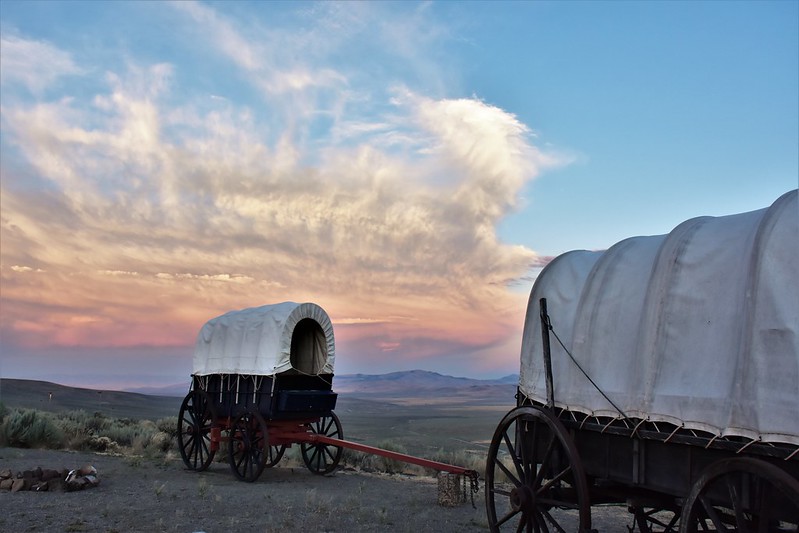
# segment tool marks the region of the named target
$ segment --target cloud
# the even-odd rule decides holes
[[[197,24],[200,28],[211,30],[210,36],[222,52],[243,69],[252,71],[261,69],[261,54],[257,46],[253,46],[250,41],[239,34],[234,28],[232,24],[219,15],[213,10],[197,2],[191,1],[172,1],[171,6],[189,15]]]
[[[84,72],[73,61],[70,54],[61,50],[46,42],[26,39],[13,35],[8,35],[4,33],[0,40],[0,57],[2,64],[0,71],[0,85],[7,86],[14,84],[21,84],[33,93],[40,94],[62,76],[78,75]]]
[[[189,346],[202,322],[227,310],[287,300],[317,302],[331,314],[340,341],[356,346],[397,357],[433,356],[442,350],[483,352],[517,329],[526,297],[508,289],[538,260],[533,250],[499,241],[496,226],[516,208],[522,187],[541,172],[565,161],[536,146],[534,134],[512,114],[476,98],[431,97],[400,83],[381,90],[353,84],[358,79],[334,68],[319,68],[309,60],[271,70],[276,53],[270,45],[290,38],[282,34],[252,40],[204,5],[180,2],[175,7],[188,14],[235,67],[249,73],[252,88],[286,81],[258,103],[194,93],[182,84],[180,68],[169,63],[141,64],[131,60],[105,75],[106,91],[90,95],[63,95],[57,99],[3,108],[4,152],[13,144],[25,166],[3,165],[1,234],[3,260],[0,275],[3,287],[2,332],[15,343],[33,346]],[[313,88],[322,92],[301,105],[283,106]],[[338,100],[324,92],[336,87],[352,90]],[[319,36],[297,35],[299,49]],[[330,121],[321,131],[316,125],[321,113]],[[271,121],[272,112],[283,115],[285,124]],[[349,106],[355,97],[366,104],[356,109]]]

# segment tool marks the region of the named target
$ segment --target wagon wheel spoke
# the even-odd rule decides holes
[[[544,532],[548,533],[549,530],[546,521],[543,510],[536,509],[533,514],[535,519],[532,523],[533,528],[537,532]]]
[[[318,433],[332,437],[336,433],[334,428],[334,432],[330,432],[331,426],[334,426],[334,421],[332,417],[328,419],[327,418],[320,420],[319,425],[317,432]]]
[[[519,516],[519,521],[516,530],[519,531],[532,531],[535,526],[533,521],[533,517],[527,513],[521,512]]]
[[[316,470],[318,471],[322,471],[323,467],[326,463],[324,451],[323,449],[317,449],[317,459],[316,463],[317,467]]]
[[[742,503],[736,487],[732,482],[732,476],[725,476],[725,483],[730,502],[735,518],[737,529],[741,531],[747,522],[743,514]]]
[[[550,462],[556,438],[556,435],[553,433],[550,439],[541,462],[541,466],[532,485],[534,487],[539,487],[543,480],[545,474],[550,465]]]
[[[529,482],[532,477],[534,466],[533,460],[536,456],[537,446],[537,434],[538,424],[534,421],[532,424],[532,435],[528,436],[530,423],[526,423],[523,425],[522,442],[528,442],[532,443],[532,448],[528,453],[528,447],[524,445],[520,446],[523,475],[522,479],[526,482]]]
[[[531,532],[539,533],[540,531],[538,516],[534,513],[529,514],[523,514],[516,532],[526,531],[524,532],[528,533],[533,533]]]
[[[722,519],[718,513],[716,509],[705,497],[701,498],[701,503],[705,513],[712,523],[716,531],[729,531],[725,525]]]
[[[556,528],[555,530],[560,533],[566,533],[566,530],[560,526],[557,522],[547,510],[545,510],[541,512],[543,515],[550,524]]]
[[[513,531],[546,532],[567,530],[560,523],[561,518],[551,508],[577,510],[579,530],[590,530],[590,504],[587,483],[576,449],[566,429],[552,412],[535,406],[523,406],[515,409],[506,415],[497,427],[489,448],[485,476],[485,500],[490,531],[502,531],[511,526]],[[506,456],[514,462],[513,466],[505,465],[503,460]]]
[[[177,430],[178,446],[184,464],[188,469],[198,471],[206,469],[210,464],[216,451],[208,448],[211,440],[210,433],[215,420],[215,414],[209,396],[203,390],[193,390],[185,397],[181,405],[178,417],[178,426]]]
[[[515,447],[511,444],[510,438],[506,432],[502,435],[511,458],[512,458],[518,477],[514,477],[504,465],[500,465],[505,473],[517,486],[521,485],[524,478],[524,474],[523,467],[520,463]]]
[[[235,464],[237,472],[242,470],[242,465],[246,465],[248,461],[248,457],[246,453],[241,453],[237,456],[239,457]]]
[[[202,437],[198,438],[192,437],[193,443],[192,442],[193,456],[193,465],[195,470],[200,468],[208,454],[208,451],[203,438]]]
[[[496,526],[500,526],[504,524],[510,520],[510,519],[519,514],[520,510],[512,510],[509,512],[499,520],[498,520]],[[523,520],[519,523],[523,523]]]
[[[303,460],[309,470],[315,474],[324,475],[333,472],[339,463],[343,452],[343,447],[321,442],[301,443],[301,451]],[[331,413],[308,425],[311,432],[320,435],[341,440],[343,433],[340,421],[335,413]]]
[[[316,462],[318,454],[318,449],[315,445],[310,448],[312,452],[308,459],[312,464],[316,464]]]
[[[322,451],[326,457],[325,459],[326,463],[328,458],[331,462],[335,460],[335,456],[332,452],[330,448],[331,447],[323,447]]]
[[[202,433],[199,439],[197,439],[198,451],[198,455],[204,458],[211,458],[211,452],[209,448],[210,439],[207,433]]]
[[[241,480],[248,482],[252,482],[259,478],[266,465],[267,455],[265,448],[268,444],[268,433],[265,421],[259,412],[245,413],[236,418],[231,427],[229,444],[228,449],[230,466],[234,474]]]
[[[523,513],[516,529],[516,533],[520,533],[531,528],[532,524],[528,521],[528,517],[525,515]]]
[[[682,533],[693,533],[699,531],[799,531],[799,481],[777,466],[764,460],[750,457],[735,457],[717,461],[705,469],[694,484],[683,505],[680,521]]]
[[[537,494],[541,494],[546,492],[549,489],[555,484],[564,479],[567,474],[571,472],[571,466],[568,467],[552,478],[550,479],[536,491]]]
[[[773,500],[772,495],[772,486],[767,486],[761,493],[760,504],[761,512],[758,523],[758,533],[766,533],[768,529],[768,525],[772,519],[772,505]]]
[[[522,485],[521,481],[517,479],[499,458],[495,458],[495,464],[505,475],[509,480],[513,482],[514,485],[518,487]]]

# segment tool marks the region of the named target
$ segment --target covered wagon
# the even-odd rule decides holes
[[[310,432],[342,438],[341,424],[334,412],[337,396],[332,390],[335,356],[333,325],[324,309],[313,303],[284,302],[277,304],[232,311],[208,321],[198,333],[194,353],[191,389],[180,407],[178,435],[180,451],[185,465],[192,470],[203,470],[208,467],[222,442],[226,442],[232,471],[241,479],[251,482],[259,477],[264,468],[275,465],[293,440],[284,436],[287,431]],[[309,469],[316,473],[327,473],[336,467],[341,456],[341,447],[302,442],[302,456]]]
[[[335,356],[335,343],[332,323],[326,312],[315,303],[283,303],[232,311],[208,321],[198,333],[194,354],[190,390],[180,406],[178,425],[178,444],[183,461],[188,470],[201,471],[209,467],[217,451],[225,445],[231,470],[241,480],[251,482],[259,478],[265,468],[275,466],[281,459],[287,447],[299,443],[304,463],[312,473],[322,475],[334,472],[345,448],[414,464],[470,479],[473,492],[477,491],[477,473],[469,469],[344,440],[341,422],[334,412],[338,395],[332,390]]]
[[[732,216],[695,218],[682,223],[667,235],[635,237],[622,241],[605,251],[572,251],[555,258],[539,275],[530,295],[523,333],[517,407],[505,416],[497,428],[487,458],[486,503],[490,529],[528,531],[591,530],[591,508],[599,504],[626,504],[639,531],[799,531],[799,208],[796,189],[781,196],[768,208]]]

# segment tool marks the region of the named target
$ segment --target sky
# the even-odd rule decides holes
[[[705,215],[717,216],[764,208],[799,182],[799,1],[752,2],[87,2],[0,2],[0,374],[5,377],[47,380],[69,385],[114,388],[189,383],[194,339],[205,321],[230,310],[288,301],[318,303],[332,319],[336,338],[336,373],[381,373],[419,368],[457,376],[492,378],[518,372],[525,307],[536,274],[552,257],[572,249],[604,249],[629,236],[666,233],[685,219]]]

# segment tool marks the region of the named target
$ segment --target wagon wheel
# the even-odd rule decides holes
[[[744,457],[720,460],[707,467],[694,484],[683,507],[680,521],[682,533],[691,533],[699,531],[762,532],[799,532],[799,481],[773,464],[759,459]]]
[[[485,475],[486,507],[490,531],[513,530],[518,532],[591,531],[591,510],[586,477],[576,449],[563,424],[549,411],[533,406],[515,408],[503,418],[495,432],[488,453]],[[564,509],[573,511],[554,515],[552,509]]]
[[[301,447],[303,460],[310,471],[315,474],[323,475],[331,473],[337,466],[341,458],[343,451],[342,447],[324,443],[306,443],[302,442]],[[309,425],[312,432],[320,435],[343,440],[343,435],[342,426],[336,414],[331,412],[329,416],[324,416]]]
[[[276,465],[280,461],[284,454],[286,449],[286,445],[270,445],[268,449],[268,456],[265,463],[265,467],[270,468]]]
[[[216,419],[215,411],[208,394],[201,390],[193,390],[185,397],[181,405],[179,412],[177,433],[178,445],[182,459],[188,469],[198,471],[204,470],[209,466],[213,459],[216,451],[211,448],[211,429]]]
[[[259,478],[265,467],[268,457],[268,435],[266,423],[261,415],[255,411],[242,414],[236,418],[230,430],[230,442],[228,448],[230,466],[236,476],[240,479],[247,482],[252,482]]]

